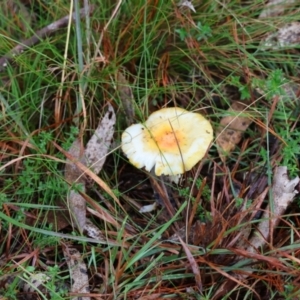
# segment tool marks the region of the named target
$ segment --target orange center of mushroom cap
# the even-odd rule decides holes
[[[157,138],[156,137],[156,141],[161,147],[165,148],[174,147],[174,144],[177,144],[177,140],[176,135],[174,132],[166,132],[164,135]]]
[[[163,152],[174,154],[179,154],[180,152],[179,148],[180,149],[184,146],[183,144],[185,139],[181,131],[177,129],[177,130],[170,128],[172,127],[168,124],[167,124],[163,126],[156,126],[153,128],[149,130],[145,130],[147,133],[145,137],[147,141],[149,147],[154,150],[158,149]]]

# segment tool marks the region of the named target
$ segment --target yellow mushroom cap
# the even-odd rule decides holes
[[[198,113],[189,112],[184,109],[175,107],[173,108],[165,108],[157,111],[151,114],[144,124],[135,124],[127,128],[122,135],[122,149],[125,154],[133,165],[138,168],[144,167],[148,172],[155,166],[155,174],[159,176],[162,175],[179,175],[189,170],[199,161],[203,158],[213,138],[213,130],[211,124],[205,117]]]

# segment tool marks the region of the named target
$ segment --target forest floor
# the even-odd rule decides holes
[[[150,0],[86,1],[4,0],[0,8],[0,172],[0,239],[0,299],[211,299],[300,299],[300,201],[299,197],[300,93],[299,77],[300,7],[298,1],[213,1],[172,1]],[[201,160],[185,170],[177,182],[133,161],[128,153],[124,154],[124,131],[133,124],[146,124],[150,114],[167,107],[173,107],[204,116],[212,126],[214,136]],[[145,146],[138,159],[149,159]]]

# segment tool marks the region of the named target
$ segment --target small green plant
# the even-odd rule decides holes
[[[50,296],[52,300],[58,300],[65,299],[65,297],[68,293],[69,289],[69,287],[67,283],[69,279],[61,276],[61,271],[59,267],[60,266],[54,265],[56,266],[50,267],[48,269],[47,274],[51,279],[50,281],[46,283],[46,286],[49,292]]]
[[[4,299],[8,299],[15,300],[19,299],[18,294],[19,285],[20,279],[17,277],[15,277],[13,281],[9,284],[8,284],[7,288],[0,289],[0,296],[4,295]]]
[[[297,130],[289,133],[285,131],[287,130],[282,128],[281,127],[279,134],[282,138],[283,137],[286,143],[283,147],[282,151],[283,159],[283,160],[280,165],[287,166],[289,171],[289,176],[292,178],[298,176],[299,172],[299,166],[298,162],[300,154],[300,147],[299,149],[300,141],[300,132]]]
[[[199,20],[197,23],[197,28],[194,30],[196,31],[195,34],[196,38],[198,41],[202,40],[207,39],[207,38],[212,36],[212,30],[210,26],[206,24],[202,24]]]
[[[241,100],[246,100],[250,99],[251,96],[249,88],[246,84],[241,83],[241,77],[239,76],[231,76],[229,79],[229,83],[234,86],[238,88],[239,91],[241,96]]]
[[[235,198],[235,204],[237,208],[241,207],[241,206],[243,203],[244,199],[240,198]]]
[[[72,144],[78,135],[79,133],[79,129],[77,127],[73,126],[71,126],[69,131],[66,132],[65,135],[66,138],[62,145],[62,146],[65,150],[69,150]]]
[[[184,198],[185,199],[191,199],[192,204],[194,204],[196,200],[194,197],[190,197],[191,186],[194,180],[195,179],[189,178],[187,180],[189,184],[189,186],[183,188],[179,188],[178,190],[179,196]],[[205,211],[205,210],[202,205],[199,204],[197,208],[197,209],[196,213],[200,220],[204,222],[206,221],[209,215],[209,213]],[[211,194],[211,191],[207,185],[205,185],[202,192],[202,199],[205,201],[210,198]],[[196,188],[199,189],[202,185],[202,179],[198,178],[195,183]]]
[[[288,82],[282,70],[280,69],[274,69],[269,75],[266,79],[257,78],[257,77],[253,78],[252,85],[254,88],[258,88],[259,90],[263,92],[264,97],[269,100],[272,100],[274,96],[283,96],[287,93],[284,89],[284,85]]]
[[[197,22],[197,26],[192,28],[191,29],[189,32],[184,28],[175,29],[175,31],[179,36],[182,42],[183,41],[189,37],[195,38],[198,41],[204,40],[211,36],[212,34],[212,30],[210,26],[208,25],[202,25],[202,23],[201,22]]]

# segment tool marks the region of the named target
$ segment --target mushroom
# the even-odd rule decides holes
[[[144,167],[149,173],[154,167],[156,176],[166,175],[177,176],[192,169],[204,156],[213,138],[213,130],[211,124],[205,117],[198,113],[193,113],[181,108],[174,107],[172,108],[164,108],[152,113],[146,121],[142,124],[134,124],[127,128],[122,135],[122,150],[128,158],[131,164],[138,168]]]

